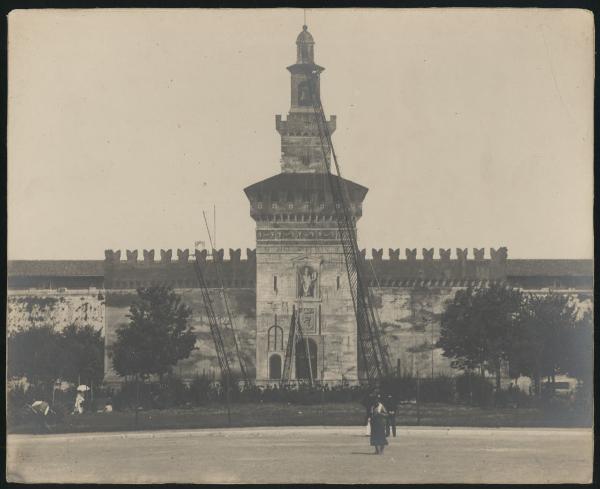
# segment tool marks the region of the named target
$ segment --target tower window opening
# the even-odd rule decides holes
[[[273,289],[277,294],[278,289],[277,282],[278,278],[277,276],[273,276]]]
[[[336,289],[339,290],[340,288],[340,276],[337,276],[336,279]]]
[[[283,351],[283,331],[281,327],[275,325],[268,329],[268,351]]]

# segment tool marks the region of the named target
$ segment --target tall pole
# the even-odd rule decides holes
[[[229,379],[229,375],[226,375],[226,404],[227,408],[228,426],[231,426],[231,421],[230,402],[230,390]]]
[[[213,204],[213,227],[214,245],[216,250],[217,242],[216,235],[217,237],[216,230],[216,204]]]
[[[416,398],[417,418],[417,425],[420,425],[420,374],[418,369],[417,369],[416,390]]]
[[[432,321],[431,328],[431,376],[433,380],[434,374],[434,325]]]
[[[135,409],[134,424],[136,430],[138,426],[138,421],[139,401],[139,374],[136,374],[136,402]]]

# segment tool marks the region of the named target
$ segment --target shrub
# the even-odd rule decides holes
[[[575,415],[581,419],[585,424],[591,424],[593,420],[593,390],[588,386],[583,383],[579,383],[572,395],[571,404],[571,408]]]
[[[400,377],[395,377],[384,380],[381,385],[382,390],[395,396],[398,401],[416,400],[416,378],[409,376],[402,376]]]
[[[7,410],[6,414],[7,420],[7,424],[10,425],[19,424],[24,421],[25,414],[26,412],[24,408],[27,404],[31,404],[33,401],[32,388],[27,389],[21,384],[17,384],[7,389],[7,397],[6,401],[7,405]]]
[[[518,388],[510,387],[508,389],[499,391],[495,393],[494,399],[496,406],[503,407],[512,407],[516,408],[530,406],[533,401],[532,397]]]
[[[119,410],[130,409],[135,409],[138,402],[137,399],[138,394],[137,391],[139,386],[139,402],[140,407],[147,409],[152,407],[153,399],[151,385],[140,381],[138,386],[135,381],[125,381],[120,387],[113,398],[114,408]]]
[[[456,388],[457,396],[459,401],[477,405],[480,406],[488,406],[493,403],[494,391],[492,383],[484,377],[482,376],[471,373],[465,373],[456,377]]]
[[[452,378],[444,376],[437,377],[422,379],[420,381],[420,400],[423,402],[434,402],[447,403],[455,401],[455,384]]]
[[[187,388],[184,382],[179,377],[172,375],[168,375],[159,383],[151,384],[152,400],[152,407],[155,408],[161,409],[180,406],[188,402]]]
[[[209,401],[210,397],[210,389],[211,380],[206,376],[196,375],[190,384],[188,394],[190,402],[195,405],[200,405],[204,404]]]

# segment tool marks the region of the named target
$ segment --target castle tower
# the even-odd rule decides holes
[[[292,379],[308,378],[311,370],[313,379],[320,381],[357,380],[356,322],[342,248],[335,218],[335,206],[330,193],[324,158],[330,159],[330,148],[323,152],[308,89],[308,77],[315,69],[320,73],[324,69],[314,63],[314,39],[305,25],[297,38],[297,62],[287,68],[291,74],[291,103],[287,121],[276,115],[276,128],[281,136],[281,173],[246,188],[245,192],[250,202],[250,215],[256,222],[257,297],[256,310],[256,373],[258,383],[275,382],[281,378],[293,309],[298,311],[304,334],[308,339],[308,359],[304,347],[296,347],[296,357],[292,363]],[[358,220],[362,212],[362,202],[369,189],[346,180],[351,201],[352,211]],[[335,130],[335,116],[331,116],[328,129]]]

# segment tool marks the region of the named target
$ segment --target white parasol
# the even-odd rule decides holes
[[[91,389],[87,386],[82,384],[77,387],[77,391],[84,392],[89,390]]]

